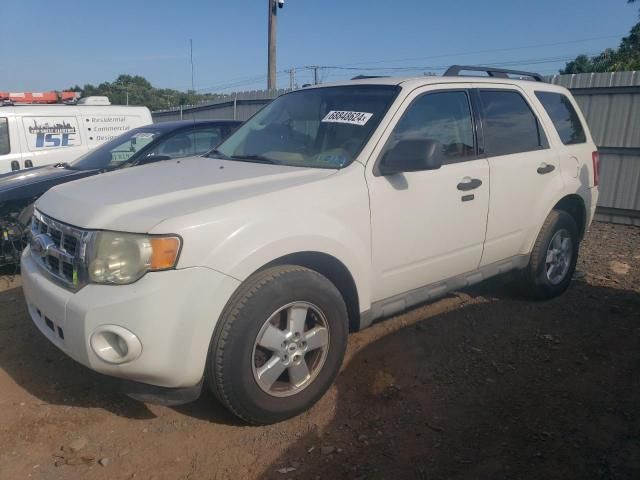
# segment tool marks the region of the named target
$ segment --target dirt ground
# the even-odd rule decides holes
[[[27,318],[18,276],[0,278],[0,479],[283,479],[401,479],[512,478],[623,479],[640,478],[640,228],[595,223],[583,244],[578,273],[567,294],[553,301],[533,303],[520,298],[505,277],[388,320],[351,336],[345,365],[335,385],[312,410],[290,421],[267,427],[250,427],[240,424],[208,395],[193,404],[172,408],[141,404],[120,395],[115,381],[96,374],[73,362],[46,341]]]

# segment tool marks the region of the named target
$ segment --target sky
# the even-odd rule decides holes
[[[596,54],[608,47],[615,48],[638,19],[638,5],[628,5],[625,0],[538,0],[534,2],[491,0],[477,1],[385,0],[286,0],[284,8],[278,11],[277,52],[278,87],[289,86],[288,68],[296,67],[296,83],[311,83],[313,72],[306,67],[315,65],[337,67],[319,69],[321,82],[350,78],[356,74],[420,75],[426,72],[440,73],[450,64],[505,64],[509,68],[531,70],[546,74],[556,73],[566,61],[581,53]],[[62,2],[19,0],[0,0],[0,91],[37,91],[60,90],[72,86],[113,80],[120,74],[142,75],[155,86],[183,90],[191,88],[189,41],[193,39],[194,87],[199,92],[228,92],[266,88],[268,0],[66,0]]]

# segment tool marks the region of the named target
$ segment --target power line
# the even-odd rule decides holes
[[[541,47],[550,47],[564,45],[577,44],[597,40],[616,38],[621,38],[627,34],[599,36],[558,42],[543,43],[504,48],[487,49],[474,51],[469,51],[400,59],[392,59],[369,61],[365,61],[346,63],[327,66],[332,68],[368,65],[379,65],[385,63],[396,63],[408,61],[445,58],[502,52],[515,51]],[[215,90],[224,90],[235,87],[249,85],[263,81],[267,78],[267,75],[252,75],[232,78],[220,83],[197,89],[196,92],[201,92]],[[409,71],[414,70],[442,70],[448,68],[448,66],[442,66],[432,67],[428,66],[416,67],[381,67],[379,68],[367,66],[358,68],[353,70],[374,71],[393,71],[393,69]],[[286,73],[292,69],[300,70],[314,68],[309,66],[297,67],[296,66],[275,73],[279,76]],[[483,63],[488,66],[498,66],[498,64],[487,64],[483,62],[476,63]],[[564,57],[563,59],[557,61],[565,61]],[[500,67],[504,63],[506,62],[501,62]],[[567,61],[574,59],[570,58]]]
[[[337,65],[326,65],[314,67],[297,67],[300,68],[318,68],[328,70],[363,71],[383,72],[404,71],[446,70],[451,64],[444,65],[430,65],[394,67],[370,67],[366,66],[356,67],[349,67]],[[481,62],[485,66],[509,66],[534,64],[553,63],[571,60],[575,58],[575,54],[571,56],[563,56],[536,58],[495,62]],[[584,55],[594,55],[590,53]]]
[[[535,44],[514,47],[490,49],[443,54],[419,57],[415,57],[400,59],[391,59],[371,61],[365,61],[332,65],[329,67],[346,67],[364,65],[378,65],[384,63],[396,63],[406,61],[445,58],[491,53],[523,50],[533,48],[575,44],[596,40],[614,38],[620,38],[625,35],[609,35],[603,36],[585,38],[566,41]],[[224,83],[216,84],[198,89],[199,92],[217,89],[225,89],[257,83],[266,79],[268,75],[252,75],[228,79]],[[437,70],[445,69],[449,66],[441,67],[424,67],[382,67],[377,70],[405,69],[406,71],[428,69]],[[298,70],[313,68],[313,66],[294,67],[276,72],[277,76],[286,73],[293,68]],[[375,71],[376,67],[361,67],[360,70],[366,70]]]
[[[200,92],[217,89],[225,89],[249,84],[253,83],[257,83],[266,79],[268,75],[264,74],[254,75],[250,76],[240,77],[233,78],[228,81],[224,83],[216,84],[198,89],[197,91]],[[277,76],[280,77],[283,75],[288,73],[290,69],[287,69],[276,72]]]
[[[429,56],[415,57],[400,59],[391,59],[371,61],[365,61],[354,63],[347,63],[337,65],[339,66],[355,66],[365,64],[373,65],[383,63],[395,63],[399,62],[421,60],[443,58],[458,56],[464,56],[489,53],[512,51],[527,49],[532,48],[547,47],[581,43],[596,40],[614,38],[622,38],[625,34],[620,34],[618,35],[611,35],[572,40],[568,41],[527,45],[523,46],[482,50],[433,55]]]

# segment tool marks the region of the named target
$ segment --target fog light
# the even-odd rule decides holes
[[[90,341],[91,346],[95,354],[102,360],[111,364],[120,364],[129,362],[138,358],[142,351],[142,346],[137,336],[128,330],[122,327],[114,325],[103,325],[96,330],[92,335]]]

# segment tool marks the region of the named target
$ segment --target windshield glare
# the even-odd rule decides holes
[[[315,88],[296,91],[279,97],[254,116],[209,155],[214,157],[219,155],[241,161],[259,161],[293,166],[336,169],[345,167],[357,157],[397,95],[399,87],[390,85],[353,85],[346,86]]]
[[[105,169],[115,168],[122,165],[129,160],[139,151],[146,146],[163,132],[156,128],[147,127],[135,129],[121,135],[95,148],[71,163],[71,168],[82,170]]]

